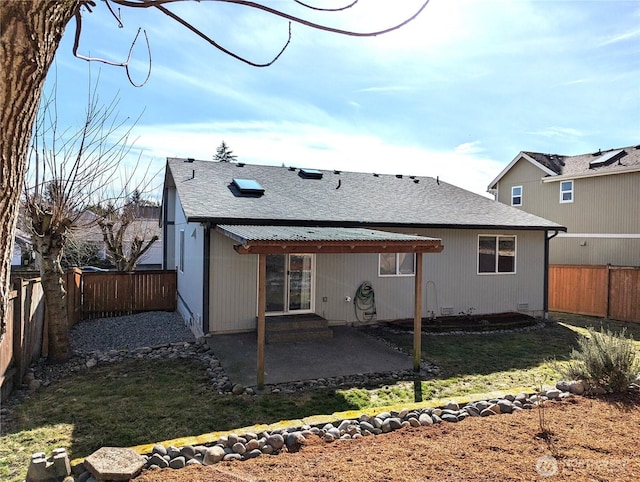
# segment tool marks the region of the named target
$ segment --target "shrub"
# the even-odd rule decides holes
[[[626,391],[630,385],[635,379],[640,369],[640,359],[637,354],[632,336],[627,337],[625,328],[618,334],[602,329],[597,331],[589,327],[589,336],[578,339],[579,350],[572,350],[570,363],[561,368],[562,375],[572,380],[582,380],[592,387],[599,387],[609,392],[614,392],[618,393]]]

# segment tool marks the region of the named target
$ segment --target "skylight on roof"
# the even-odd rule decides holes
[[[589,163],[589,167],[592,168],[603,166],[612,163],[625,151],[622,149],[616,150],[606,153],[601,154],[598,158],[594,160]]]
[[[323,175],[321,171],[313,169],[300,169],[299,174],[300,172],[300,176],[309,179],[322,179]]]
[[[256,181],[252,179],[240,179],[234,178],[233,181],[234,186],[243,194],[247,194],[260,195],[264,194],[264,188]]]

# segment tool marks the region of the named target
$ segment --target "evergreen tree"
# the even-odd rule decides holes
[[[214,158],[215,161],[222,162],[237,162],[237,156],[233,154],[233,152],[223,140],[221,144],[217,149]]]

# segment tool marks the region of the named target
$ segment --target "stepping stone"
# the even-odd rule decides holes
[[[144,458],[136,452],[129,448],[107,447],[103,447],[84,459],[84,467],[98,480],[125,481],[130,480],[140,473],[145,464]]]

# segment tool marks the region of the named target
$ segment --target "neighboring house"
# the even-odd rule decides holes
[[[556,222],[567,227],[567,233],[561,233],[550,241],[550,263],[555,264],[640,266],[640,145],[573,156],[527,152],[520,152],[491,183],[488,188],[500,202]]]
[[[162,230],[159,224],[159,207],[144,206],[140,212],[141,217],[134,220],[129,226],[125,234],[124,245],[125,253],[135,235],[143,236],[147,241],[155,234],[159,238],[139,260],[136,269],[141,270],[161,269],[163,252],[162,241]],[[70,242],[76,250],[92,251],[96,253],[98,258],[103,261],[107,259],[108,255],[104,241],[102,230],[96,223],[97,216],[90,211],[85,211],[70,236]],[[79,264],[86,264],[85,261]],[[142,217],[146,215],[151,217]]]
[[[432,178],[303,169],[168,158],[163,194],[164,268],[178,270],[178,309],[196,335],[255,331],[262,308],[269,315],[314,313],[334,324],[348,324],[370,319],[387,320],[414,318],[414,310],[419,308],[423,317],[522,311],[540,315],[545,309],[546,284],[545,253],[548,235],[565,229],[560,225]],[[375,297],[375,310],[359,313],[353,302],[359,287],[366,281],[371,284]],[[421,305],[416,304],[414,292],[420,293]],[[265,299],[265,307],[259,306],[259,299]],[[422,279],[420,287],[413,281]]]
[[[28,234],[17,227],[14,239],[14,246],[11,265],[14,269],[19,267],[24,268],[30,266],[33,262],[33,253],[32,244]]]

